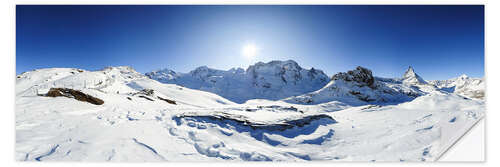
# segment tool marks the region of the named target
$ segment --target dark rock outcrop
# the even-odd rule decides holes
[[[176,101],[164,98],[157,96],[157,98],[166,102],[170,104],[172,104],[176,105],[177,104]]]
[[[337,123],[337,121],[328,115],[322,114],[305,116],[300,118],[288,120],[283,120],[282,122],[272,123],[268,123],[254,122],[249,119],[245,116],[241,115],[233,115],[226,113],[218,113],[210,115],[201,115],[193,113],[184,114],[178,115],[172,118],[172,119],[176,121],[178,125],[181,124],[179,118],[190,118],[191,120],[195,120],[205,122],[202,120],[232,121],[243,127],[248,127],[254,130],[282,131],[296,127],[302,127],[310,124],[314,121],[320,120],[321,119],[325,119],[329,123]]]
[[[86,102],[97,105],[101,105],[105,102],[104,101],[98,98],[91,96],[80,91],[66,88],[50,88],[50,89],[46,95],[44,96],[51,97],[57,97],[61,96],[71,98],[73,98],[77,100]]]
[[[359,84],[359,86],[365,86],[374,87],[374,84],[375,80],[372,74],[372,71],[363,67],[359,66],[354,70],[351,70],[347,72],[342,72],[335,74],[332,78],[332,80],[336,80],[353,81]]]

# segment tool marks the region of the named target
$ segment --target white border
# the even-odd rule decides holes
[[[400,0],[395,1],[355,0],[348,1],[318,0],[305,1],[295,0],[284,1],[258,0],[251,1],[235,0],[231,1],[225,0],[206,1],[202,0],[191,0],[187,1],[177,0],[166,1],[156,0],[139,1],[135,0],[74,1],[54,0],[50,1],[22,0],[15,1],[11,0],[2,0],[0,9],[2,25],[0,29],[1,34],[0,51],[1,58],[0,71],[2,79],[0,83],[1,92],[0,101],[3,107],[1,116],[2,120],[2,138],[1,136],[2,151],[0,155],[0,162],[5,166],[87,166],[132,166],[136,165],[161,166],[169,165],[176,166],[227,166],[288,166],[299,166],[303,163],[21,163],[14,160],[15,133],[14,104],[15,68],[15,5],[18,4],[485,4],[486,18],[486,41],[485,60],[487,84],[487,110],[485,122],[487,127],[485,137],[489,137],[486,141],[486,163],[427,163],[424,165],[454,165],[469,165],[500,166],[500,158],[495,158],[500,155],[499,138],[500,134],[496,130],[500,123],[494,119],[500,119],[500,108],[498,103],[500,92],[497,85],[499,76],[500,68],[498,56],[500,53],[498,48],[500,43],[498,32],[500,29],[498,16],[500,16],[499,1],[473,0]],[[304,164],[314,166],[348,166],[381,165],[385,166],[390,165],[410,165],[421,166],[421,163],[358,163],[344,162],[340,163],[312,162]],[[467,155],[471,152],[463,152]]]
[[[476,125],[462,136],[461,139],[456,142],[445,154],[440,157],[439,161],[444,162],[456,162],[457,160],[473,162],[484,161],[484,143],[479,141],[484,141],[484,130],[485,122],[482,118]]]

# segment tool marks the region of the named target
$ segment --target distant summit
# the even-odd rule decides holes
[[[473,78],[468,76],[464,74],[463,74],[458,77],[445,80],[440,80],[430,81],[430,83],[437,86],[440,90],[444,91],[461,95],[470,98],[480,99],[484,99],[485,95],[485,83],[484,78]]]
[[[404,73],[402,82],[405,84],[414,85],[424,84],[428,84],[424,79],[417,74],[411,66],[409,66],[405,73]]]
[[[246,70],[242,68],[233,68],[229,70],[219,70],[204,66],[199,67],[187,73],[179,73],[169,69],[165,69],[146,73],[147,77],[161,82],[214,93],[234,102],[243,103],[248,100],[254,99],[283,100],[290,103],[309,104],[317,104],[334,101],[344,102],[350,105],[358,105],[384,103],[398,103],[408,101],[430,92],[441,91],[453,93],[472,98],[484,98],[484,82],[480,79],[474,79],[464,75],[446,81],[426,81],[416,73],[413,67],[409,66],[402,78],[385,78],[375,77],[370,69],[359,66],[352,70],[337,73],[330,78],[322,71],[314,68],[304,69],[296,62],[292,60],[282,61],[259,62],[249,66]]]

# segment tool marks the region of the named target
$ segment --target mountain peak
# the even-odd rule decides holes
[[[246,71],[242,68],[240,67],[236,67],[229,69],[228,72],[238,74],[242,74]]]
[[[114,72],[124,74],[126,73],[131,74],[138,75],[142,75],[142,74],[138,72],[133,68],[129,66],[108,66],[99,71],[109,72],[112,73]]]
[[[355,68],[356,69],[345,72],[341,72],[336,74],[332,77],[332,80],[336,80],[353,81],[363,85],[369,86],[373,86],[375,80],[372,74],[372,71],[366,68],[359,66]]]
[[[288,60],[284,61],[278,60],[274,60],[266,63],[264,62],[260,62],[253,64],[255,65],[250,65],[247,70],[257,67],[288,67],[295,68],[300,70],[301,68],[299,64],[293,60]]]
[[[405,73],[404,72],[403,79],[403,83],[410,84],[427,84],[427,82],[417,74],[416,73],[412,66],[409,66]]]
[[[146,73],[145,74],[148,78],[161,81],[162,80],[170,80],[174,79],[179,75],[174,71],[173,70],[166,68],[162,68],[164,69],[161,69]]]
[[[470,77],[465,74],[463,74],[458,77],[461,79],[466,79]]]
[[[243,68],[234,68],[227,70],[219,70],[210,68],[206,66],[202,66],[195,69],[186,74],[180,73],[170,76],[169,73],[154,72],[146,74],[151,78],[159,81],[163,83],[168,83],[175,84],[193,89],[198,89],[214,93],[238,103],[242,103],[251,99],[262,98],[276,100],[288,97],[302,94],[320,89],[328,83],[329,79],[327,75],[322,71],[314,68],[310,70],[300,67],[297,62],[290,60],[283,61],[279,60],[265,62],[259,62],[249,66],[245,71]]]
[[[414,70],[412,66],[409,66],[404,75],[405,79],[407,77],[412,77],[416,75],[417,75]]]

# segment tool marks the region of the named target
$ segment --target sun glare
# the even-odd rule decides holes
[[[258,51],[258,48],[253,44],[248,44],[243,47],[242,52],[243,56],[244,56],[248,58],[252,58],[256,56]]]

